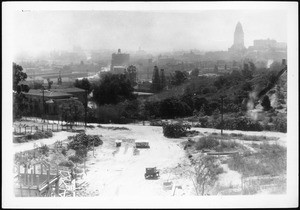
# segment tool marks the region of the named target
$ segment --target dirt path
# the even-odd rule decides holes
[[[131,130],[127,131],[110,130],[97,128],[96,129],[88,130],[87,134],[101,134],[104,141],[103,145],[96,149],[96,158],[90,157],[87,162],[88,170],[89,170],[86,178],[90,185],[88,190],[94,191],[98,190],[100,196],[132,196],[146,196],[144,195],[153,196],[162,195],[169,196],[173,194],[173,190],[165,191],[163,189],[163,182],[167,180],[170,176],[170,173],[163,173],[163,169],[175,167],[179,164],[186,158],[184,150],[178,144],[183,140],[165,138],[162,133],[162,128],[156,127],[133,125],[126,125]],[[150,145],[150,149],[140,149],[140,154],[135,156],[133,153],[133,144],[126,144],[122,143],[122,145],[117,153],[113,154],[116,149],[114,145],[114,140],[121,140],[124,139],[130,139],[148,141]],[[145,168],[147,167],[156,167],[161,171],[159,180],[147,180],[144,178]],[[179,177],[173,176],[173,181],[183,186],[184,190],[188,191],[188,187],[192,184],[190,180],[185,178],[177,179]]]
[[[59,132],[53,132],[53,137],[49,138],[41,139],[27,142],[23,143],[14,143],[13,145],[14,153],[20,152],[23,151],[30,150],[34,149],[34,145],[36,144],[39,146],[42,144],[50,145],[55,143],[55,142],[59,140],[60,141],[67,140],[67,137],[70,136],[75,135],[75,133],[74,133],[63,131]]]

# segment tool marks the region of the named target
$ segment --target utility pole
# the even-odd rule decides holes
[[[42,98],[43,102],[43,104],[42,102],[43,106],[43,122],[45,122],[45,108],[44,95],[44,86],[42,89],[43,95],[42,93],[43,100]]]
[[[223,100],[224,96],[222,94],[221,99],[221,135],[223,135]]]
[[[87,98],[88,92],[89,91],[85,90],[85,97],[86,95],[85,100],[85,128],[86,130],[87,122],[87,105],[88,101]]]

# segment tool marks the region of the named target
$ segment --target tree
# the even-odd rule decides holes
[[[218,88],[219,89],[220,89],[227,84],[228,84],[227,78],[223,76],[219,76],[214,83],[214,86]]]
[[[161,90],[161,86],[160,82],[161,83],[159,74],[159,70],[157,66],[154,66],[152,81],[152,89],[154,92],[158,92]]]
[[[172,85],[178,86],[182,84],[187,78],[187,76],[186,72],[179,71],[175,71],[175,73],[172,77],[171,82]]]
[[[199,72],[200,72],[198,68],[196,68],[192,70],[190,75],[191,75],[192,78],[197,78],[199,74]]]
[[[272,108],[270,102],[269,97],[266,95],[265,95],[262,100],[261,104],[263,107],[265,111],[267,111],[271,109]]]
[[[17,87],[20,81],[25,81],[27,77],[27,74],[23,72],[23,70],[22,66],[18,65],[15,63],[13,63],[13,90],[16,91],[17,91]]]
[[[220,110],[218,108],[214,110],[213,113],[213,117],[215,120],[219,118],[220,116]]]
[[[164,69],[161,69],[161,70],[160,74],[161,72],[160,77],[160,88],[161,90],[165,88],[166,86],[166,80],[164,72]]]
[[[128,78],[132,86],[135,86],[137,83],[137,70],[136,66],[132,65],[130,65],[126,70],[126,74],[127,80]]]
[[[50,81],[49,77],[47,80],[48,84],[48,90],[50,90],[53,83],[53,81]]]
[[[109,104],[116,104],[120,102],[127,100],[125,99],[131,100],[135,99],[135,95],[133,94],[133,90],[134,90],[130,83],[130,81],[126,79],[126,76],[122,74],[107,74],[100,80],[100,84],[99,85],[95,85],[93,93],[93,99],[98,105]]]
[[[88,94],[90,94],[92,90],[92,86],[88,79],[86,78],[84,78],[80,80],[76,79],[74,83],[74,85],[75,87],[83,89],[88,91]]]
[[[29,110],[29,104],[28,100],[24,94],[20,92],[21,93],[14,94],[13,107],[13,120],[18,119],[27,114]]]
[[[213,186],[218,179],[218,175],[222,173],[223,173],[223,169],[220,164],[219,160],[215,157],[214,156],[210,156],[200,155],[194,160],[193,158],[192,163],[192,167],[193,165],[192,171],[189,171],[196,191],[197,195],[204,195],[208,190],[208,186]]]
[[[43,83],[38,82],[34,82],[33,85],[33,89],[42,89],[43,87]]]
[[[80,101],[76,100],[68,100],[70,101],[63,102],[59,107],[59,114],[62,120],[63,120],[71,124],[71,125],[78,121],[83,119],[84,110],[84,106],[83,105]]]
[[[244,63],[244,66],[242,71],[242,75],[247,79],[252,79],[253,77],[253,73],[249,68],[249,64],[248,63]]]
[[[256,68],[255,64],[251,61],[249,63],[251,72],[253,72],[257,69]]]

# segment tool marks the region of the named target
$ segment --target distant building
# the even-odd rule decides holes
[[[23,94],[28,98],[29,102],[29,113],[33,114],[37,116],[41,116],[43,113],[47,115],[57,116],[58,115],[59,105],[66,101],[73,100],[78,100],[82,102],[84,105],[85,99],[85,90],[78,88],[67,88],[63,89],[59,89],[43,90],[30,89],[29,92]],[[44,101],[44,108],[43,105],[43,99]]]
[[[126,69],[129,64],[130,60],[130,55],[125,53],[121,53],[121,49],[118,49],[118,53],[113,53],[112,55],[111,66],[111,70],[114,74],[114,67],[117,66],[125,66]]]
[[[122,74],[126,72],[126,66],[113,66],[111,73],[116,74]]]
[[[238,22],[235,29],[234,36],[234,42],[232,46],[232,47],[227,51],[235,53],[238,52],[242,52],[246,49],[244,45],[244,34],[242,26],[240,22]]]
[[[280,51],[286,51],[287,49],[287,44],[283,42],[277,42],[276,40],[270,39],[262,39],[258,40],[254,40],[253,42],[253,46],[251,46],[250,45],[249,50],[258,51],[267,51],[271,50]]]

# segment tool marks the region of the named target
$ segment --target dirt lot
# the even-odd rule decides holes
[[[93,135],[101,135],[104,144],[95,148],[94,157],[92,150],[88,154],[88,159],[86,163],[87,174],[84,178],[89,184],[87,188],[87,194],[91,195],[108,196],[173,196],[185,196],[195,195],[195,189],[191,178],[188,172],[190,169],[188,157],[183,148],[182,142],[187,140],[187,138],[175,139],[171,139],[164,137],[161,127],[137,125],[126,125],[106,124],[99,128],[96,124],[92,124],[96,128],[87,128],[86,133]],[[67,142],[67,137],[77,134],[63,131],[54,133],[52,138],[39,140],[20,144],[14,144],[14,148],[15,152],[33,149],[34,143],[41,143],[50,145],[59,140],[63,140]],[[227,186],[239,187],[240,183],[240,175],[238,172],[229,170],[228,167],[224,166],[224,173],[220,175],[218,182],[219,188]],[[279,137],[278,143],[286,146],[286,134],[270,132],[252,132],[230,131],[224,131],[224,133],[242,133],[248,135],[259,135]],[[160,172],[160,178],[157,180],[146,180],[144,177],[146,167],[156,167]],[[139,149],[139,155],[134,155],[134,141],[145,141],[149,142],[150,149]],[[198,130],[204,135],[221,131],[213,129],[193,128],[193,130]],[[173,182],[173,188],[165,191],[162,184],[167,181]],[[117,148],[115,144],[116,139],[122,141],[121,147]],[[114,127],[124,127],[129,129],[127,130],[111,129]],[[180,185],[181,189],[177,188],[174,194],[175,187]],[[251,141],[244,142],[250,145]]]
[[[175,195],[189,194],[193,194],[193,185],[189,177],[181,176],[180,169],[175,173],[176,167],[179,168],[178,164],[183,165],[184,162],[189,163],[184,151],[180,145],[181,139],[168,139],[163,136],[161,127],[139,126],[129,125],[131,126],[123,126],[131,129],[127,131],[110,130],[99,128],[89,129],[86,134],[101,134],[104,144],[96,149],[94,158],[91,151],[89,154],[90,157],[87,163],[88,170],[86,180],[90,183],[89,190],[94,191],[98,190],[99,195],[116,196],[124,196],[165,195],[169,196],[173,194],[173,190],[163,190],[163,181],[172,181],[174,185],[182,185],[182,191],[176,190]],[[160,171],[160,178],[157,180],[146,180],[144,177],[145,167],[157,167]],[[133,145],[132,140],[136,140],[149,141],[150,149],[139,149],[140,155],[133,155]],[[122,145],[118,150],[115,146],[115,140],[123,140]]]

